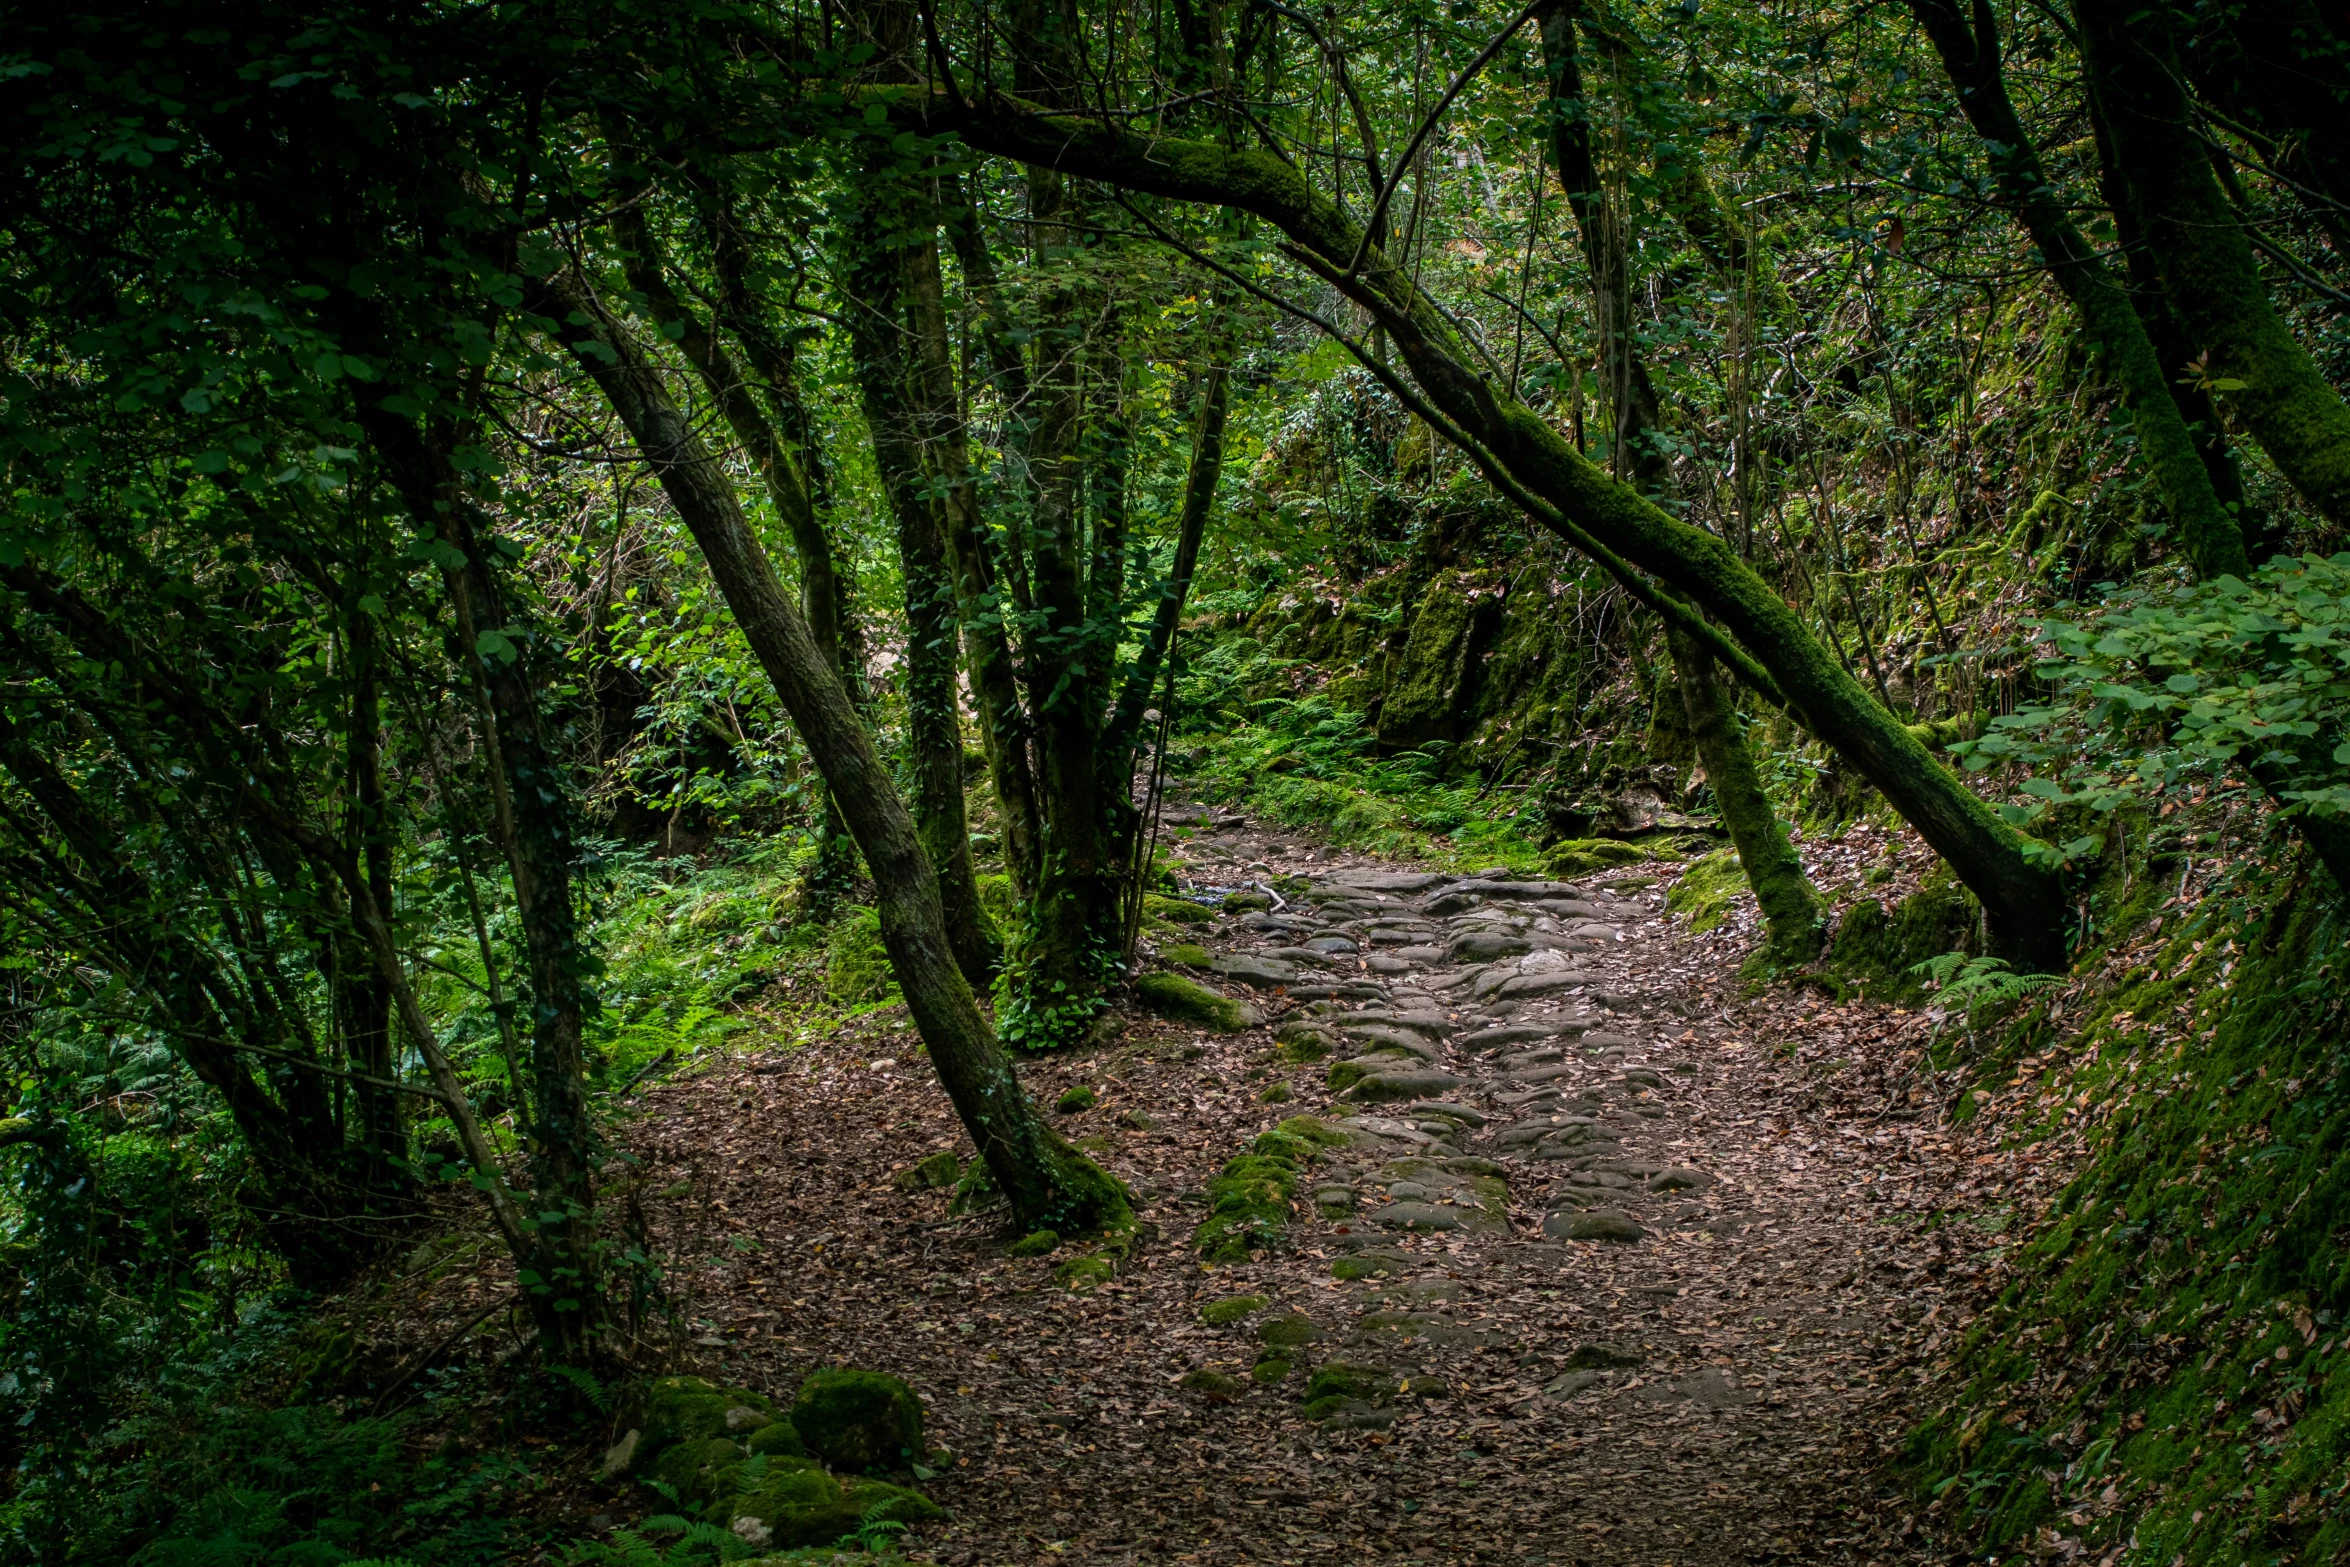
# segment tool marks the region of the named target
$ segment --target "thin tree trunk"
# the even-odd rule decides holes
[[[1823,936],[1825,905],[1809,881],[1789,835],[1770,807],[1735,707],[1717,679],[1713,656],[1684,629],[1667,621],[1666,633],[1692,740],[1765,921],[1767,958],[1777,966],[1801,966],[1817,957]]]
[[[567,335],[584,370],[597,382],[705,555],[721,592],[842,806],[878,887],[883,940],[936,1072],[1020,1226],[1070,1233],[1122,1224],[1130,1213],[1122,1188],[1045,1126],[976,1005],[946,938],[935,876],[908,814],[839,680],[776,578],[722,471],[676,407],[639,345],[615,326],[576,279],[561,275],[534,289],[542,313],[574,324]]]
[[[963,792],[963,744],[955,690],[959,626],[941,508],[923,458],[916,413],[910,401],[906,317],[901,260],[883,241],[870,203],[903,193],[881,183],[865,191],[866,208],[854,219],[845,262],[853,357],[875,459],[898,529],[907,631],[904,687],[908,710],[908,746],[915,822],[938,879],[945,928],[964,976],[974,989],[985,990],[1001,963],[1001,949],[978,894]]]

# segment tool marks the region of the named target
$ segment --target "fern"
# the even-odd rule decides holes
[[[2015,973],[2003,959],[1987,956],[1971,956],[1953,952],[1938,955],[1912,967],[1908,972],[1926,978],[1949,1012],[1964,1014],[1970,1020],[1980,1013],[1995,1012],[2060,983],[2058,975]]]
[[[588,1371],[565,1365],[551,1365],[546,1368],[549,1374],[562,1380],[574,1387],[598,1410],[608,1412],[611,1404],[611,1392],[601,1381]]]

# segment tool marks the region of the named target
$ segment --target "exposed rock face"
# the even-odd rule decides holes
[[[1381,745],[1402,750],[1436,741],[1457,742],[1465,732],[1473,709],[1483,655],[1500,623],[1500,599],[1454,576],[1444,574],[1431,583],[1421,597],[1404,652],[1381,709],[1377,732]]]

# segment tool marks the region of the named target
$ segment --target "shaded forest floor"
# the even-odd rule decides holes
[[[1298,970],[1279,990],[1218,982],[1267,1014],[1262,1025],[1222,1035],[1133,1012],[1110,1044],[1024,1063],[1032,1094],[1047,1106],[1082,1084],[1097,1102],[1057,1121],[1135,1190],[1144,1239],[1113,1280],[1084,1293],[1055,1278],[1070,1253],[1014,1259],[991,1216],[951,1216],[947,1191],[910,1188],[902,1173],[939,1149],[969,1150],[897,1007],[809,1045],[753,1047],[641,1095],[625,1133],[646,1225],[686,1316],[675,1367],[784,1397],[819,1365],[858,1365],[904,1376],[926,1399],[931,1441],[954,1456],[925,1487],[953,1516],[904,1541],[911,1557],[957,1567],[1032,1563],[1576,1563],[1921,1562],[1941,1559],[1920,1505],[1887,1472],[1982,1281],[1995,1274],[2007,1206],[2036,1174],[1976,1145],[1925,1058],[1927,1016],[1739,980],[1736,929],[1695,938],[1663,905],[1672,862],[1609,871],[1529,901],[1471,896],[1450,923],[1424,909],[1458,884],[1237,823],[1191,836],[1178,850],[1202,888],[1298,874],[1393,912],[1389,932],[1311,966],[1280,915],[1194,927],[1226,971]],[[1261,1133],[1303,1113],[1353,1130],[1300,1181],[1287,1243],[1231,1265],[1204,1265],[1193,1241],[1219,1170]],[[1323,1025],[1378,1029],[1380,1016],[1450,1025],[1418,1064],[1429,1099],[1411,1104],[1358,1104],[1328,1088],[1329,1060],[1288,1060],[1274,1033],[1320,1010]],[[558,1531],[590,1533],[666,1509],[649,1494],[589,1483],[600,1444],[535,1509]],[[462,1264],[404,1297],[404,1335],[431,1340],[496,1286]],[[1465,968],[1460,937],[1515,920],[1533,941],[1524,955]],[[1309,1378],[1330,1365],[1372,1376],[1335,1415],[1306,1419]],[[1897,844],[1807,844],[1823,882]],[[1576,1239],[1596,1214],[1637,1240]]]

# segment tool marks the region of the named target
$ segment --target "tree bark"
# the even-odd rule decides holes
[[[1289,236],[1288,252],[1375,315],[1430,400],[1514,480],[1559,512],[1566,528],[1583,533],[1692,599],[1763,664],[1802,722],[1845,757],[1941,853],[1984,905],[1994,951],[2021,968],[2044,972],[2065,961],[2064,906],[2057,874],[2024,837],[1977,799],[1813,639],[1794,612],[1720,540],[1672,516],[1597,470],[1540,416],[1469,370],[1469,352],[1445,317],[1383,253],[1363,245],[1360,227],[1312,188],[1298,171],[1270,153],[1169,138],[1147,139],[1116,126],[992,98],[975,103],[932,102],[935,129],[953,128],[980,150],[1177,200],[1237,207],[1265,218]]]
[[[2111,133],[2115,159],[2153,241],[2153,254],[2171,304],[2206,357],[2207,372],[2220,397],[2306,501],[2336,526],[2350,526],[2350,410],[2268,299],[2251,244],[2220,183],[2181,77],[2173,19],[2163,5],[2144,6],[2133,0],[2076,0],[2077,29],[2092,93]]]
[[[917,414],[911,402],[906,302],[901,257],[884,243],[872,203],[892,196],[887,184],[867,187],[843,259],[854,365],[876,463],[898,530],[907,633],[904,684],[914,820],[938,880],[946,932],[966,981],[977,991],[987,988],[1001,963],[1001,948],[977,891],[963,790],[963,745],[956,693],[959,626],[940,499],[924,459]]]
[[[726,600],[841,805],[877,885],[883,942],[939,1078],[1020,1226],[1071,1233],[1124,1223],[1130,1211],[1122,1188],[1045,1126],[976,1005],[946,939],[936,879],[910,818],[833,668],[824,658],[745,520],[729,481],[673,402],[639,345],[612,322],[578,280],[560,275],[532,288],[533,305],[602,390],[700,547]]]

